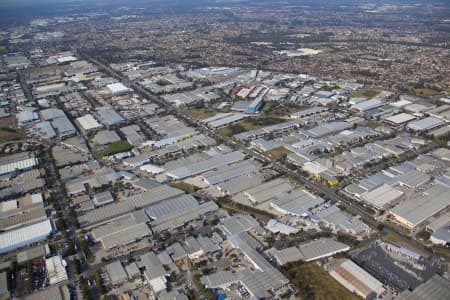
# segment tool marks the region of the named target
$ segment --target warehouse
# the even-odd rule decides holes
[[[164,169],[159,167],[155,165],[150,164],[146,164],[141,166],[140,165],[140,170],[144,171],[152,175],[156,175],[164,172]]]
[[[298,248],[296,247],[290,247],[283,249],[279,250],[275,248],[270,249],[267,251],[267,255],[268,254],[274,258],[277,263],[277,265],[282,266],[289,263],[294,262],[301,260],[302,256],[302,254]]]
[[[55,138],[57,135],[50,122],[46,121],[35,124],[32,128],[31,126],[31,133],[37,135],[42,138],[50,140],[51,139]]]
[[[114,131],[104,130],[100,130],[95,136],[93,140],[94,143],[98,145],[107,145],[114,142],[120,141],[121,139],[118,134]]]
[[[116,95],[125,94],[131,92],[132,90],[121,83],[112,83],[114,84],[109,84],[106,86],[107,88],[112,94]]]
[[[332,229],[338,231],[343,231],[351,234],[360,235],[366,234],[371,232],[370,227],[356,217],[353,217],[340,210],[340,208],[335,205],[331,206],[319,211],[311,217],[312,221],[321,225]]]
[[[396,189],[389,185],[385,184],[369,192],[364,193],[361,195],[362,199],[370,205],[380,210],[384,210],[400,199],[404,193]]]
[[[59,255],[48,258],[45,261],[47,272],[47,276],[49,280],[49,285],[57,284],[66,280],[68,280],[68,275],[66,269],[66,267],[67,263],[62,259],[63,258]]]
[[[0,158],[0,176],[17,172],[18,171],[23,171],[30,170],[38,164],[38,160],[33,153],[29,152],[18,153]]]
[[[152,155],[148,153],[144,153],[136,156],[131,157],[124,160],[123,159],[123,164],[126,166],[136,168],[141,166],[145,164],[150,162],[151,160]]]
[[[420,172],[416,170],[412,170],[399,176],[394,180],[400,184],[400,185],[405,186],[411,189],[416,189],[428,182],[430,181],[431,177],[428,175],[424,173]]]
[[[183,211],[178,211],[177,213],[173,213],[165,217],[155,221],[151,221],[151,227],[153,231],[158,231],[158,232],[166,230],[173,230],[190,222],[197,219],[202,218],[210,213],[219,209],[218,205],[214,201],[210,201],[199,205],[191,206],[187,209]]]
[[[271,181],[266,182],[260,185],[245,191],[244,196],[246,197],[255,205],[263,203],[273,198],[282,193],[290,192],[293,188],[291,184],[287,180],[281,179],[276,179]]]
[[[335,122],[324,123],[326,124],[319,125],[307,131],[312,137],[319,138],[332,134],[348,129],[352,127],[352,124],[347,122],[341,121],[333,121]]]
[[[125,271],[120,261],[116,261],[105,266],[107,272],[112,284],[114,285],[118,285],[123,283],[127,281],[128,279],[127,273]]]
[[[307,109],[293,113],[290,116],[291,119],[297,119],[295,120],[301,119],[306,117],[323,113],[328,111],[328,108],[322,107],[313,107],[308,109]]]
[[[94,194],[93,200],[92,198],[95,207],[99,207],[114,202],[114,198],[111,192],[109,191],[104,191],[106,192],[102,192]]]
[[[195,163],[186,165],[182,167],[170,170],[166,172],[167,176],[173,179],[177,180],[182,179],[196,175],[216,168],[242,160],[245,158],[245,154],[239,151],[229,153],[225,154],[218,154],[209,159],[205,160]]]
[[[266,229],[271,232],[275,234],[279,234],[278,233],[287,235],[294,234],[300,231],[300,229],[299,228],[284,224],[274,219],[270,219],[265,226]]]
[[[65,116],[57,118],[56,118],[51,121],[51,123],[53,127],[56,131],[59,137],[62,139],[72,136],[76,134],[76,130],[75,128],[69,119]]]
[[[145,137],[141,134],[141,130],[139,126],[135,124],[120,128],[120,130],[125,137],[126,139],[131,145],[138,146],[143,142],[145,141]]]
[[[406,290],[401,293],[397,296],[396,300],[427,300],[431,299],[436,300],[448,300],[450,293],[450,284],[449,280],[437,274],[425,282],[421,284],[411,291],[410,290]]]
[[[162,290],[166,289],[166,284],[167,280],[166,280],[165,276],[169,276],[170,272],[165,270],[165,269],[161,262],[158,258],[156,254],[152,252],[148,253],[140,256],[140,260],[137,263],[139,268],[144,268],[144,277],[151,287],[154,292],[157,293]]]
[[[440,119],[433,117],[428,117],[426,118],[408,123],[406,127],[414,131],[425,131],[432,130],[445,124],[445,122]]]
[[[361,102],[360,102],[352,106],[352,110],[357,112],[364,113],[370,110],[378,108],[383,106],[384,104],[380,99],[376,98],[365,101]]]
[[[384,288],[382,283],[380,282],[349,259],[334,262],[328,266],[330,275],[334,278],[345,287],[351,291],[356,293],[364,299],[371,299],[375,298],[385,292],[385,288]]]
[[[225,181],[232,179],[236,177],[257,171],[261,166],[256,162],[247,160],[231,165],[226,165],[219,168],[213,171],[206,172],[202,176],[203,181],[210,185],[214,185],[219,183]]]
[[[124,215],[113,220],[109,223],[98,227],[92,230],[92,235],[94,239],[102,244],[103,248],[107,251],[115,247],[127,245],[152,234],[146,223],[149,219],[141,212],[136,212],[136,213]]]
[[[320,197],[317,197],[309,193],[307,190],[295,190],[289,193],[284,193],[276,197],[270,204],[272,208],[285,215],[290,215],[300,217],[306,217],[310,215],[309,211],[313,208],[322,204],[326,201]]]
[[[39,116],[36,112],[30,111],[22,111],[16,114],[16,118],[18,123],[18,126],[23,126],[27,124],[31,123],[37,120],[39,120]]]
[[[247,109],[247,113],[251,114],[255,114],[259,112],[264,105],[264,100],[262,96],[260,96],[251,102]]]
[[[439,185],[437,185],[425,191],[424,190],[424,195],[409,199],[390,210],[390,213],[394,220],[411,230],[429,218],[443,210],[449,206],[448,196],[450,192],[450,189],[444,187]]]
[[[120,124],[126,121],[125,120],[121,115],[120,115],[112,108],[103,107],[101,108],[97,108],[97,116],[98,116],[101,123],[107,127]]]
[[[249,215],[234,215],[224,220],[221,226],[222,231],[229,237],[239,234],[243,232],[260,229],[260,225],[256,219]]]
[[[145,209],[145,211],[148,217],[153,220],[158,220],[164,218],[170,217],[171,215],[175,215],[187,210],[191,207],[194,207],[198,205],[197,200],[192,196],[187,194],[174,198],[165,200],[155,204]]]
[[[403,113],[401,113],[396,115],[388,117],[384,119],[384,122],[391,126],[396,127],[402,126],[406,124],[411,121],[415,120],[417,118],[414,116],[409,114]]]
[[[351,249],[348,245],[335,241],[331,239],[319,239],[321,240],[316,240],[303,245],[299,245],[298,248],[300,252],[300,259],[307,262],[327,257],[332,256],[338,253],[348,251]]]
[[[76,121],[79,125],[81,127],[82,131],[86,133],[88,132],[102,128],[103,126],[97,122],[91,114],[87,114],[83,116],[76,119]]]
[[[50,235],[53,229],[49,220],[48,220],[24,227],[11,231],[0,234],[0,253],[8,252],[24,246],[27,246],[32,244],[46,239],[48,235]]]
[[[206,124],[210,127],[216,129],[214,128],[219,128],[236,122],[241,120],[247,116],[245,114],[235,113],[220,113],[216,115],[205,119],[201,121]]]
[[[113,203],[88,212],[78,218],[81,225],[85,226],[94,224],[104,222],[113,218],[136,210],[137,209],[146,207],[158,202],[184,194],[184,192],[178,189],[173,188],[166,185],[162,185],[152,189],[149,191],[129,197],[120,202]]]
[[[65,117],[66,117],[65,113],[61,110],[56,108],[48,108],[50,109],[45,109],[40,111],[40,113],[42,117],[45,121],[50,121],[58,118]]]
[[[251,173],[250,174],[238,176],[228,181],[222,182],[216,185],[217,189],[223,193],[229,195],[233,195],[261,184],[263,181],[263,177],[257,174]]]

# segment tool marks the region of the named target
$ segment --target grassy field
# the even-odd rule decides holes
[[[370,88],[366,88],[356,93],[353,97],[373,98],[374,97],[382,91],[382,89],[381,88],[377,88],[374,87]]]
[[[373,55],[368,54],[364,54],[364,55],[359,56],[359,58],[369,60],[378,60],[378,57],[377,57]]]
[[[273,159],[278,160],[282,159],[287,155],[292,153],[293,152],[287,149],[283,146],[281,146],[265,152],[264,154]]]
[[[10,129],[4,128],[0,128],[0,142],[4,143],[7,142],[19,140],[23,138],[24,137],[22,133]]]
[[[188,108],[184,109],[180,112],[182,113],[189,116],[193,118],[200,119],[204,119],[210,117],[211,117],[217,114],[217,111],[214,110],[209,108]]]
[[[251,118],[233,125],[228,126],[220,129],[216,132],[219,134],[226,137],[230,137],[234,135],[242,132],[249,131],[257,129],[264,127],[281,123],[287,121],[280,118],[275,117],[271,117],[261,116],[262,117]]]
[[[118,153],[127,151],[131,149],[132,149],[132,145],[131,145],[126,141],[118,141],[112,143],[108,145],[106,149],[99,151],[95,153],[95,157],[98,159]]]
[[[186,193],[193,194],[199,189],[193,185],[183,182],[173,182],[169,184],[169,186],[185,191]]]
[[[415,88],[412,86],[407,86],[403,88],[403,89],[410,94],[423,97],[429,97],[434,96],[439,94],[441,93],[437,90],[432,89],[428,88]]]
[[[287,265],[284,269],[285,273],[286,273],[294,286],[298,289],[299,293],[296,299],[335,300],[359,300],[362,298],[351,292],[341,285],[333,278],[321,267],[313,262],[311,263]]]
[[[6,46],[0,46],[0,52],[6,52],[7,49]]]

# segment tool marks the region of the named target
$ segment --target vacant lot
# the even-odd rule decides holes
[[[3,143],[19,140],[23,138],[23,134],[20,132],[7,128],[0,128],[0,142]]]
[[[281,146],[265,152],[265,155],[275,160],[279,160],[284,159],[287,155],[292,153],[293,152],[289,150],[282,146]]]
[[[220,129],[216,132],[223,136],[230,137],[234,135],[242,132],[249,131],[285,122],[285,120],[281,118],[260,116],[262,117],[251,118],[233,125],[228,126]]]
[[[180,182],[171,182],[169,185],[172,187],[185,191],[187,193],[191,194],[195,194],[195,192],[199,189],[193,185],[189,184],[190,183]]]
[[[95,153],[95,157],[98,159],[118,153],[127,151],[131,149],[133,147],[126,141],[119,141],[109,144],[106,148],[106,149],[99,151]]]
[[[296,299],[333,300],[357,300],[362,298],[351,292],[341,285],[333,278],[321,267],[314,262],[302,264],[300,263],[288,265],[284,268],[285,273],[286,273],[294,286],[298,289],[299,293]]]
[[[217,111],[214,110],[209,108],[187,108],[185,109],[184,109],[180,112],[182,113],[196,119],[203,119],[211,117],[217,114]]]
[[[360,91],[355,94],[354,97],[372,98],[374,97],[382,91],[382,89],[381,88],[377,88],[373,87],[374,88],[367,88]]]

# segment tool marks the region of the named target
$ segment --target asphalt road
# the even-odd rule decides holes
[[[184,120],[187,124],[197,128],[201,132],[218,140],[222,140],[226,145],[266,162],[272,163],[273,168],[279,172],[290,176],[296,179],[310,189],[321,193],[331,200],[341,205],[351,212],[360,216],[363,220],[370,224],[383,225],[385,233],[392,232],[408,240],[408,243],[415,248],[419,249],[425,253],[431,254],[430,250],[408,236],[391,228],[389,224],[383,223],[378,221],[370,214],[361,208],[352,204],[352,202],[336,194],[334,190],[317,184],[310,181],[301,174],[289,168],[285,165],[275,161],[249,148],[240,142],[226,139],[216,133],[205,125],[192,118],[181,113],[169,104],[159,97],[149,92],[137,84],[131,81],[126,77],[120,74],[108,66],[87,54],[78,52],[81,56],[90,61],[111,75],[121,80],[124,84],[134,88],[137,93],[161,106],[166,112],[174,115],[178,118]]]

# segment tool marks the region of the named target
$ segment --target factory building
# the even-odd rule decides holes
[[[384,288],[382,283],[375,278],[350,260],[346,259],[341,261],[333,262],[329,265],[327,267],[331,276],[337,280],[338,282],[351,291],[359,295],[364,299],[373,299],[385,292],[385,288]]]

